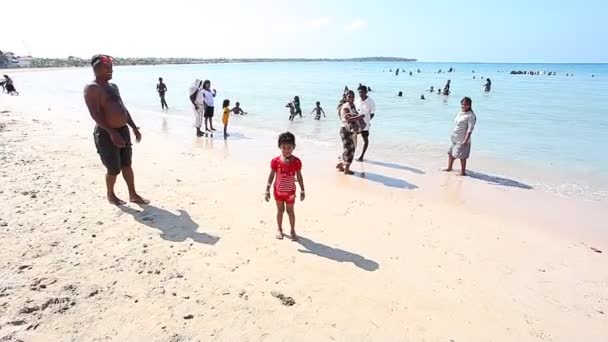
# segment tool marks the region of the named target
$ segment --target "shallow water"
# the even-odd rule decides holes
[[[218,92],[216,100],[216,118],[221,117],[221,103],[224,98],[240,102],[249,115],[231,121],[241,130],[247,127],[277,132],[291,129],[301,141],[315,142],[322,149],[338,152],[338,120],[335,107],[345,85],[355,89],[360,82],[370,86],[377,109],[371,132],[372,145],[368,155],[389,162],[405,161],[424,169],[436,169],[443,166],[453,118],[459,109],[459,100],[464,96],[471,96],[478,121],[474,135],[471,167],[497,176],[508,176],[531,186],[570,196],[599,200],[608,200],[608,159],[602,157],[608,145],[608,64],[534,64],[392,63],[283,62],[273,63],[213,64],[203,65],[115,67],[114,81],[119,85],[124,100],[139,122],[147,118],[136,117],[138,110],[161,113],[155,88],[157,77],[162,76],[168,86],[167,101],[171,109],[167,115],[183,119],[183,135],[191,134],[192,109],[188,99],[188,88],[195,78],[210,79]],[[83,85],[91,79],[91,70],[84,69],[18,73],[13,78],[21,93],[36,94],[39,100],[48,102],[50,107],[82,110],[87,115],[82,96]],[[286,104],[295,95],[300,96],[305,117],[289,123]],[[558,76],[509,75],[510,70],[556,71]],[[452,81],[452,95],[447,97],[427,92],[430,87],[442,88],[448,78]],[[319,122],[313,120],[310,114],[316,101],[320,101],[328,117]],[[484,93],[482,76],[492,78],[492,93]],[[434,73],[439,69],[445,70],[455,67],[454,73]],[[398,76],[393,75],[396,67],[406,70]],[[404,91],[404,98],[396,97],[399,91]],[[427,100],[419,100],[422,93]]]

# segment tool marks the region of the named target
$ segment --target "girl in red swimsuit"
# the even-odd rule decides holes
[[[276,239],[283,239],[284,236],[282,226],[284,212],[287,211],[291,228],[291,240],[297,241],[297,235],[295,231],[295,216],[294,207],[296,195],[296,190],[295,179],[297,178],[301,191],[300,196],[301,201],[305,200],[305,195],[303,178],[301,172],[302,164],[299,158],[291,154],[295,148],[295,137],[291,132],[287,132],[280,135],[278,141],[278,145],[282,153],[271,161],[271,171],[268,180],[265,196],[265,200],[269,201],[271,197],[270,192],[270,186],[274,184],[274,197],[276,201],[277,209],[277,221],[278,229]]]

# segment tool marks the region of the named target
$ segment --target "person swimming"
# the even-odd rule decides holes
[[[426,99],[424,95],[421,95],[420,98],[421,100],[425,100]]]
[[[485,92],[489,92],[491,91],[491,87],[492,83],[489,77],[488,79],[487,77],[485,87]]]
[[[434,93],[434,88],[432,85],[428,91],[431,93]]]
[[[403,92],[401,91],[398,92],[398,97],[402,97],[403,96]]]
[[[233,114],[238,115],[244,115],[248,113],[244,111],[243,110],[240,106],[240,103],[238,102],[236,102],[235,105],[235,107],[231,110]]]

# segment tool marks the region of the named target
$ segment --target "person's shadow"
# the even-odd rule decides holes
[[[160,235],[164,240],[176,242],[183,242],[190,238],[196,242],[205,244],[214,245],[219,241],[219,237],[213,236],[205,233],[197,232],[199,225],[193,221],[189,214],[184,210],[178,210],[179,216],[169,211],[147,204],[149,205],[141,205],[143,212],[126,206],[119,207],[122,211],[133,216],[136,221],[149,227],[160,230],[163,233]]]
[[[529,190],[534,188],[532,186],[525,184],[515,180],[500,177],[481,173],[472,171],[467,171],[467,175],[472,178],[480,180],[485,181],[490,184],[517,188]]]
[[[339,249],[330,247],[313,241],[298,235],[298,243],[306,250],[299,249],[298,251],[302,253],[312,254],[338,262],[350,262],[362,269],[371,272],[376,270],[379,268],[379,264],[360,255]]]
[[[402,170],[407,171],[418,174],[425,174],[425,172],[421,170],[411,167],[397,164],[393,163],[383,162],[377,161],[365,160],[365,163],[384,167],[391,168],[398,170]]]
[[[401,179],[394,178],[378,174],[367,172],[360,173],[355,174],[364,179],[375,182],[380,183],[386,186],[401,189],[413,190],[418,188],[418,186],[407,182]]]

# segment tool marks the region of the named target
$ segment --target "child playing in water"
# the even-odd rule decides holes
[[[302,117],[302,113],[300,101],[299,96],[295,96],[293,102],[295,111],[294,118],[295,116],[296,115],[300,115],[298,116]]]
[[[230,135],[227,134],[227,129],[229,117],[231,110],[229,109],[230,101],[227,99],[226,98],[223,102],[223,113],[222,120],[224,127],[224,139],[228,139],[226,138]]]
[[[321,116],[322,113],[323,117],[326,117],[325,113],[321,106],[319,101],[317,101],[316,104],[316,106],[311,113],[311,114],[316,112],[315,116],[315,120],[320,120]]]
[[[295,137],[291,132],[287,132],[280,135],[278,139],[278,146],[281,150],[281,155],[271,160],[271,171],[268,180],[265,195],[265,199],[267,202],[271,199],[270,188],[274,181],[274,196],[277,208],[277,217],[276,215],[278,229],[276,239],[283,239],[284,235],[282,225],[284,213],[287,210],[291,228],[290,236],[292,241],[297,241],[297,236],[295,230],[295,216],[294,207],[296,195],[296,190],[295,179],[296,177],[301,190],[300,197],[301,202],[305,199],[304,182],[301,172],[302,164],[299,158],[291,154],[295,148]]]
[[[247,113],[240,107],[240,103],[238,101],[235,103],[235,107],[232,109],[232,113],[236,114],[237,115],[246,115]]]
[[[293,102],[289,102],[285,107],[289,108],[290,115],[289,118],[290,121],[294,121],[293,120],[295,116],[295,108]]]

